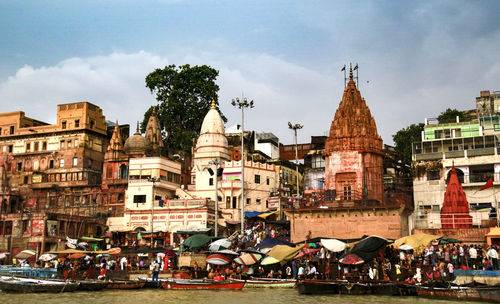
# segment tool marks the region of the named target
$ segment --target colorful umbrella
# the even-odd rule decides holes
[[[261,262],[261,265],[268,265],[275,264],[280,262],[281,261],[271,256],[269,256],[265,257]]]
[[[57,254],[53,254],[45,253],[46,254],[42,254],[39,258],[40,261],[49,261],[56,258],[58,256]]]
[[[340,260],[339,259],[339,263],[350,265],[356,265],[364,263],[364,260],[355,254],[348,254],[345,256]]]
[[[399,246],[399,250],[406,251],[414,249],[413,247],[407,244],[402,244],[404,245]]]
[[[223,250],[229,248],[232,244],[232,243],[229,239],[225,238],[214,241],[210,244],[209,249],[211,251],[218,251]]]
[[[37,251],[29,249],[28,250],[24,250],[17,254],[16,257],[18,259],[27,259],[36,254],[37,252]]]
[[[113,248],[112,248],[108,250],[107,249],[107,253],[111,255],[116,255],[120,253],[121,252],[121,248],[117,247]]]
[[[450,244],[457,243],[461,243],[463,242],[457,239],[445,237],[443,237],[438,240],[439,241],[439,245]]]
[[[320,246],[320,244],[316,243],[306,243],[305,246],[305,248],[313,248],[311,249],[319,248]]]
[[[214,254],[212,255],[211,255],[206,258],[206,262],[211,264],[218,265],[224,265],[228,264],[231,260],[225,256],[221,254]]]
[[[240,254],[232,250],[226,249],[223,250],[220,250],[213,253],[223,254],[230,255],[238,256]]]
[[[261,254],[253,253],[244,253],[239,257],[235,258],[234,261],[239,264],[246,265],[252,265],[259,261],[261,258],[262,260],[262,256]]]
[[[0,260],[6,258],[9,253],[0,253]]]
[[[295,259],[300,258],[305,255],[312,253],[318,252],[321,249],[316,249],[306,248],[302,250],[293,258]]]
[[[346,243],[336,239],[321,239],[321,245],[327,249],[328,250],[334,252],[339,252],[344,251],[346,247]]]

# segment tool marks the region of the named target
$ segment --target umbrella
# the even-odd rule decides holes
[[[416,234],[404,237],[401,238],[396,240],[394,244],[398,247],[403,244],[406,244],[418,250],[421,247],[427,246],[430,242],[441,237],[440,235],[435,235],[425,234],[421,233],[423,234]]]
[[[181,246],[181,250],[183,251],[187,248],[188,248],[194,251],[198,251],[201,247],[214,238],[206,235],[198,234],[185,239]]]
[[[257,245],[256,246],[256,247],[261,248],[271,248],[277,245],[285,245],[294,246],[296,245],[289,242],[283,241],[276,238],[265,238],[262,242]]]
[[[57,254],[44,253],[46,254],[42,254],[39,258],[40,261],[49,261],[56,258],[57,256]]]
[[[9,253],[0,253],[0,260],[5,258],[6,256],[7,258],[7,254]]]
[[[231,260],[225,256],[221,254],[214,254],[212,255],[211,255],[206,258],[206,262],[211,264],[218,265],[224,265],[228,264]]]
[[[244,253],[239,257],[235,258],[234,261],[239,264],[246,265],[246,266],[255,264],[257,262],[261,259],[263,255],[255,253]]]
[[[27,259],[36,254],[37,252],[37,251],[29,249],[28,250],[24,250],[17,254],[16,257],[18,259]]]
[[[297,254],[294,258],[295,259],[299,258],[310,253],[314,253],[320,250],[321,249],[316,249],[306,248],[304,249]]]
[[[275,264],[280,262],[281,261],[271,256],[269,256],[265,257],[261,262],[261,265],[268,265]]]
[[[112,248],[108,250],[107,249],[107,253],[111,255],[116,255],[120,253],[121,252],[121,248],[117,247],[113,248]]]
[[[339,263],[350,265],[356,265],[364,263],[364,260],[357,255],[353,253],[352,254],[348,254],[343,257],[343,258],[339,260]]]
[[[240,254],[232,250],[226,249],[223,250],[220,250],[213,253],[216,253],[230,255],[238,256]]]
[[[167,254],[168,257],[176,257],[177,255],[177,253],[175,251],[171,250],[167,250],[166,254]]]
[[[111,255],[104,253],[100,254],[99,254],[96,256],[97,258],[102,257],[108,257]]]
[[[72,259],[78,259],[82,258],[86,256],[86,254],[82,253],[74,253],[67,256],[69,257],[67,258]]]
[[[327,249],[328,250],[334,252],[339,252],[344,251],[346,247],[346,243],[336,239],[321,239],[321,245]]]
[[[159,257],[165,257],[165,253],[161,252],[156,255]]]
[[[439,241],[439,245],[449,244],[458,243],[462,243],[462,241],[452,238],[444,237],[443,237],[438,240]]]
[[[402,244],[404,245],[399,246],[399,249],[403,251],[406,251],[414,249],[412,246],[406,244]]]
[[[214,241],[210,244],[209,249],[211,251],[218,251],[229,248],[232,244],[232,243],[229,239],[225,238]]]
[[[347,253],[340,258],[342,258],[348,254],[355,254],[362,259],[366,261],[370,260],[376,257],[379,253],[390,241],[384,238],[376,236],[370,236],[366,238],[355,244],[353,248]]]
[[[319,248],[320,246],[320,244],[316,243],[305,243],[306,246],[304,247],[309,248],[313,248],[311,249]]]
[[[268,254],[268,256],[270,256],[274,258],[280,262],[284,262],[292,259],[303,249],[305,245],[304,244],[296,247],[292,247],[285,245],[277,245],[274,247],[272,249]]]

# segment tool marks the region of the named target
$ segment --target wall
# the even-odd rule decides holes
[[[466,229],[414,229],[412,234],[424,233],[428,234],[446,236],[446,237],[455,238],[464,242],[465,243],[486,243],[486,239],[485,235],[490,232],[490,228],[468,228]]]

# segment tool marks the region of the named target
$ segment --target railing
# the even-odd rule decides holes
[[[496,226],[497,223],[496,214],[492,214],[488,211],[470,211],[469,214],[450,213],[441,215],[441,213],[436,211],[432,212],[419,211],[414,213],[414,227],[418,229],[428,229],[457,228],[461,228],[465,225],[471,225],[474,227],[487,227]]]

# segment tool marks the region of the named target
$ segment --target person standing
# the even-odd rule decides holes
[[[152,281],[155,282],[155,281],[158,282],[158,281],[159,274],[160,264],[155,261],[151,262],[153,263],[152,268],[153,268]]]

